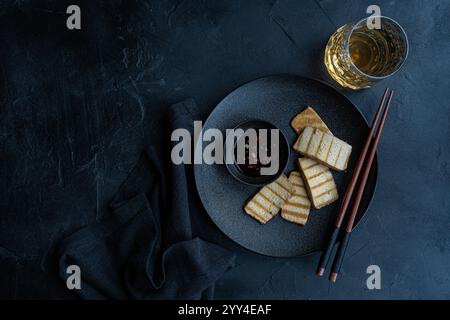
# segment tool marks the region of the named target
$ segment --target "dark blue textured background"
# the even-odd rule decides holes
[[[160,139],[162,110],[172,103],[187,97],[195,98],[205,116],[223,96],[242,83],[261,76],[277,73],[292,73],[330,81],[323,68],[322,53],[329,35],[342,24],[362,18],[370,1],[305,0],[177,1],[53,1],[12,0],[0,2],[0,298],[74,298],[55,274],[54,247],[63,237],[102,217],[107,204],[138,158],[139,152],[146,143],[163,144]],[[352,238],[342,276],[334,286],[312,275],[319,255],[292,260],[266,258],[238,250],[237,267],[226,274],[216,287],[216,298],[299,298],[303,299],[356,298],[378,299],[385,298],[419,299],[428,298],[450,298],[450,124],[449,90],[450,58],[450,1],[394,1],[377,1],[383,13],[399,21],[409,35],[410,55],[402,71],[374,88],[357,92],[344,91],[370,120],[374,115],[375,103],[386,85],[395,88],[396,96],[379,149],[379,176],[377,192],[367,216]],[[69,31],[65,28],[66,6],[76,3],[82,7],[82,31]],[[382,290],[369,291],[366,287],[366,266],[378,264],[382,271]]]

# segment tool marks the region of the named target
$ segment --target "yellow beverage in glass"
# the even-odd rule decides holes
[[[368,18],[355,23],[345,25],[338,29],[330,38],[325,49],[324,62],[331,77],[342,86],[356,90],[370,87],[375,83],[390,76],[400,69],[406,59],[408,52],[408,42],[406,34],[403,29],[398,23],[391,19],[386,17],[374,17],[380,19],[380,28],[370,28],[371,24],[368,24]]]

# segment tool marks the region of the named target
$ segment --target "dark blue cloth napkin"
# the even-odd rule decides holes
[[[139,161],[110,204],[110,211],[102,221],[80,230],[63,241],[58,250],[60,276],[66,281],[68,275],[65,271],[69,265],[78,265],[81,270],[81,289],[77,290],[81,297],[90,299],[212,299],[214,284],[233,264],[234,256],[231,252],[210,242],[195,236],[194,227],[199,228],[196,215],[204,214],[202,206],[198,199],[192,176],[192,166],[171,164],[170,151],[160,153],[152,147],[148,147],[141,156]],[[195,104],[193,100],[187,100],[170,107],[169,124],[168,129],[185,128],[192,132]],[[170,130],[167,134],[167,146],[170,147]]]

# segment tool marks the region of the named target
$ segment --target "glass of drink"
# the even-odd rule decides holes
[[[405,31],[397,22],[390,18],[382,16],[378,17],[371,16],[356,23],[347,24],[341,27],[330,37],[325,50],[324,62],[329,73],[334,80],[344,87],[350,88],[356,90],[370,87],[377,82],[392,75],[399,70],[407,58],[408,52],[408,40]],[[379,21],[379,24],[373,23]]]

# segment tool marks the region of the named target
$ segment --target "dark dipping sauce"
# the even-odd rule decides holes
[[[245,164],[237,164],[237,166],[241,172],[253,176],[261,176],[261,168],[270,167],[270,160],[267,164],[263,164],[260,160],[259,155],[259,134],[257,134],[256,144],[251,146],[250,147],[249,138],[244,136],[241,139],[245,139]],[[267,142],[267,150],[264,152],[270,159],[271,151],[270,145],[271,147],[270,135],[268,135]],[[237,160],[237,153],[238,147],[237,147],[240,142],[240,140],[235,144],[235,156]],[[253,159],[252,163],[250,163],[250,159]]]

